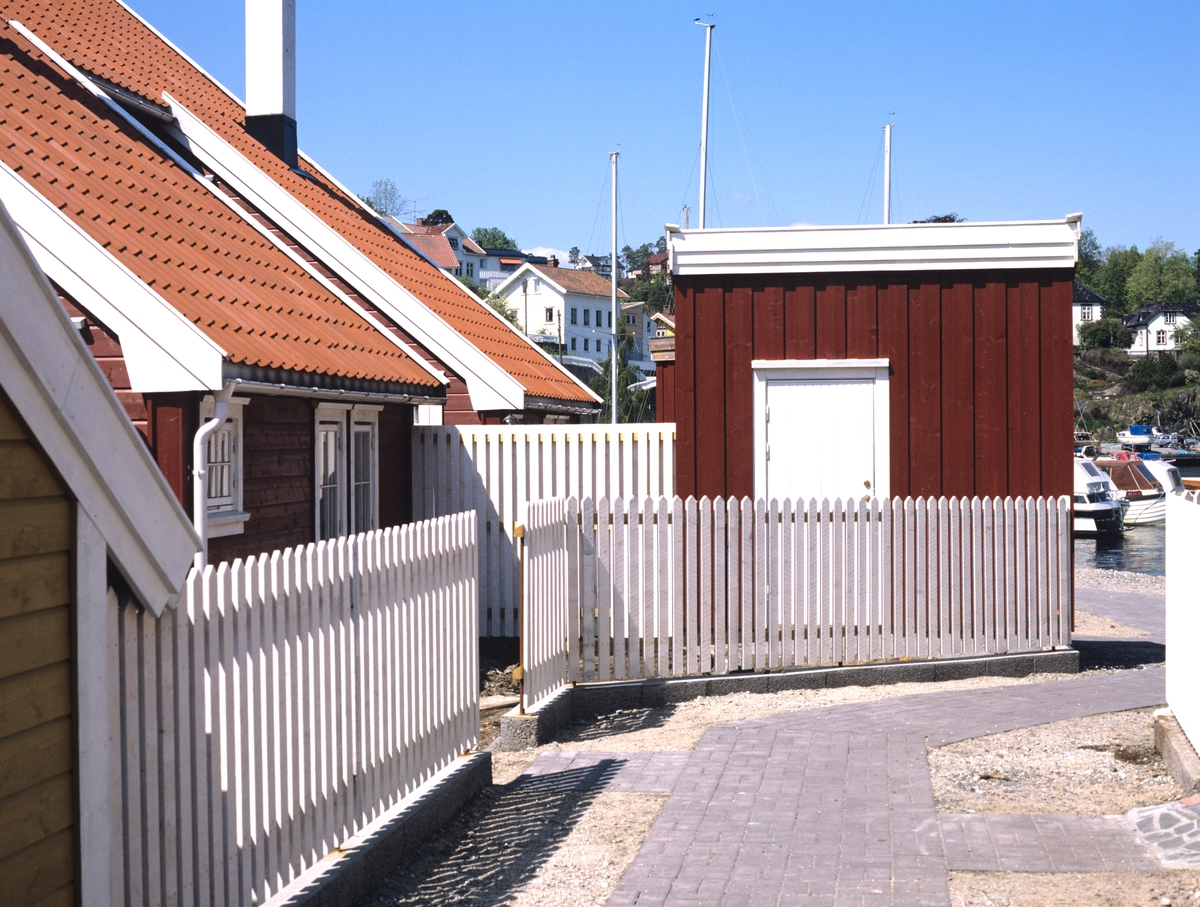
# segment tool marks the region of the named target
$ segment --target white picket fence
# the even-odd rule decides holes
[[[512,533],[526,503],[552,498],[672,496],[674,492],[674,423],[546,426],[428,426],[413,428],[414,520],[471,510],[478,514],[481,595],[479,625],[484,636],[517,636],[519,631],[519,552]]]
[[[911,499],[792,502],[663,498],[655,500],[565,500],[538,512],[539,523],[564,520],[565,539],[545,526],[525,537],[529,563],[554,562],[549,549],[560,546],[566,558],[564,568],[526,574],[527,623],[553,620],[565,584],[567,665],[558,682],[678,676],[809,666],[955,657],[1045,649],[1070,645],[1072,596],[1070,499]],[[551,693],[556,682],[542,677],[535,692]]]
[[[1200,749],[1200,660],[1195,656],[1200,649],[1200,561],[1196,554],[1200,549],[1200,494],[1192,492],[1182,496],[1171,494],[1167,496],[1166,549],[1166,640],[1168,656],[1166,662],[1166,696],[1168,704],[1194,748]]]
[[[521,638],[521,665],[523,670],[522,705],[526,707],[542,700],[564,685],[566,680],[568,650],[566,645],[568,608],[567,593],[568,584],[562,580],[571,563],[570,544],[578,535],[571,532],[564,517],[564,503],[561,498],[529,503],[522,529],[525,548],[524,574],[526,587],[536,589],[535,595],[525,597],[530,606],[525,610]]]
[[[119,608],[111,642],[113,727],[118,729],[112,778],[114,904],[200,906],[262,904],[476,743],[478,731],[476,537],[475,513],[465,513],[192,571],[184,601],[158,618],[131,605]]]

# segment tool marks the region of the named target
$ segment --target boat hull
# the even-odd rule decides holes
[[[1121,534],[1124,530],[1123,509],[1117,501],[1098,504],[1075,504],[1073,527],[1074,534],[1092,536]]]
[[[1124,520],[1125,524],[1130,526],[1143,525],[1152,525],[1164,523],[1166,519],[1166,493],[1143,497],[1135,499],[1125,498],[1129,506]]]

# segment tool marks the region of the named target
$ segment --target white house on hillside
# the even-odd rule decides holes
[[[487,257],[487,252],[475,243],[457,223],[426,225],[420,220],[412,224],[402,222],[389,215],[386,220],[418,251],[440,268],[456,277],[470,277],[479,283]]]
[[[1173,351],[1175,347],[1174,334],[1177,329],[1187,324],[1200,313],[1200,303],[1187,303],[1158,302],[1123,317],[1123,323],[1133,332],[1133,342],[1129,349],[1130,356],[1143,356],[1151,353]]]
[[[611,283],[592,271],[574,270],[526,262],[516,269],[496,290],[516,312],[519,323],[528,336],[536,341],[541,337],[556,343],[561,341],[566,356],[601,362],[609,356],[612,327]],[[618,291],[618,302],[627,303],[630,297],[622,291]]]
[[[1072,319],[1073,341],[1075,346],[1081,345],[1079,331],[1080,325],[1100,320],[1103,316],[1103,308],[1106,303],[1105,299],[1077,281],[1073,282]]]

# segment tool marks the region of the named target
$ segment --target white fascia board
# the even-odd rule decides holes
[[[1077,262],[1080,216],[1075,215],[1059,220],[979,223],[836,226],[686,230],[668,226],[667,236],[673,273],[679,276],[714,274],[738,274],[1053,269],[1072,269]]]
[[[142,602],[157,615],[176,602],[201,541],[81,337],[74,328],[18,230],[0,204],[0,384],[76,500],[102,534],[111,557]]]
[[[223,385],[222,368],[226,353],[179,312],[5,164],[0,161],[0,197],[43,272],[117,335],[122,346],[132,390],[141,393],[220,389]]]
[[[229,182],[255,208],[309,248],[322,262],[339,273],[384,314],[427,346],[433,354],[465,378],[475,410],[522,410],[525,390],[516,380],[327,224],[167,93],[163,99],[171,106],[177,125],[176,135],[198,158]]]
[[[497,286],[495,292],[499,295],[504,295],[511,287],[515,286],[517,281],[523,274],[533,272],[532,266],[527,262],[521,265],[510,277]],[[557,289],[562,293],[562,288],[556,285]]]

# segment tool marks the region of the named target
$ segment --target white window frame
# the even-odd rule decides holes
[[[767,387],[769,381],[790,380],[869,379],[873,382],[875,488],[871,489],[874,497],[885,498],[890,494],[890,398],[889,386],[890,364],[888,359],[840,359],[836,360],[752,360],[753,378],[754,460],[754,485],[756,498],[764,498],[766,494],[767,461],[766,454],[767,433],[766,414]]]
[[[1168,339],[1168,332],[1164,329],[1156,329],[1155,342],[1155,346],[1163,346],[1167,345]]]
[[[1084,322],[1090,322],[1092,319],[1092,306],[1088,304],[1086,305],[1081,305],[1080,320]]]
[[[317,541],[351,535],[357,520],[354,481],[357,454],[355,440],[355,434],[366,430],[371,436],[369,466],[372,486],[368,504],[370,510],[366,523],[370,530],[379,527],[379,514],[378,412],[383,408],[378,405],[357,405],[321,402],[316,405],[314,416],[314,536]],[[332,535],[322,535],[321,506],[322,493],[321,448],[323,431],[334,431],[337,437],[336,451],[337,531]]]
[[[554,323],[554,307],[545,307],[545,323],[550,324]]]
[[[1177,323],[1177,312],[1165,312],[1164,317],[1165,323],[1169,325],[1173,325]]]
[[[248,397],[231,397],[224,428],[213,431],[205,448],[206,457],[211,446],[223,430],[230,430],[232,443],[231,472],[231,495],[216,503],[209,503],[207,509],[208,538],[214,538],[242,534],[246,523],[252,515],[244,510],[244,451],[243,408],[251,403]],[[201,401],[199,411],[201,425],[213,418],[214,402],[212,395],[205,395]],[[211,467],[207,464],[205,469],[209,469],[210,489],[212,477]]]

